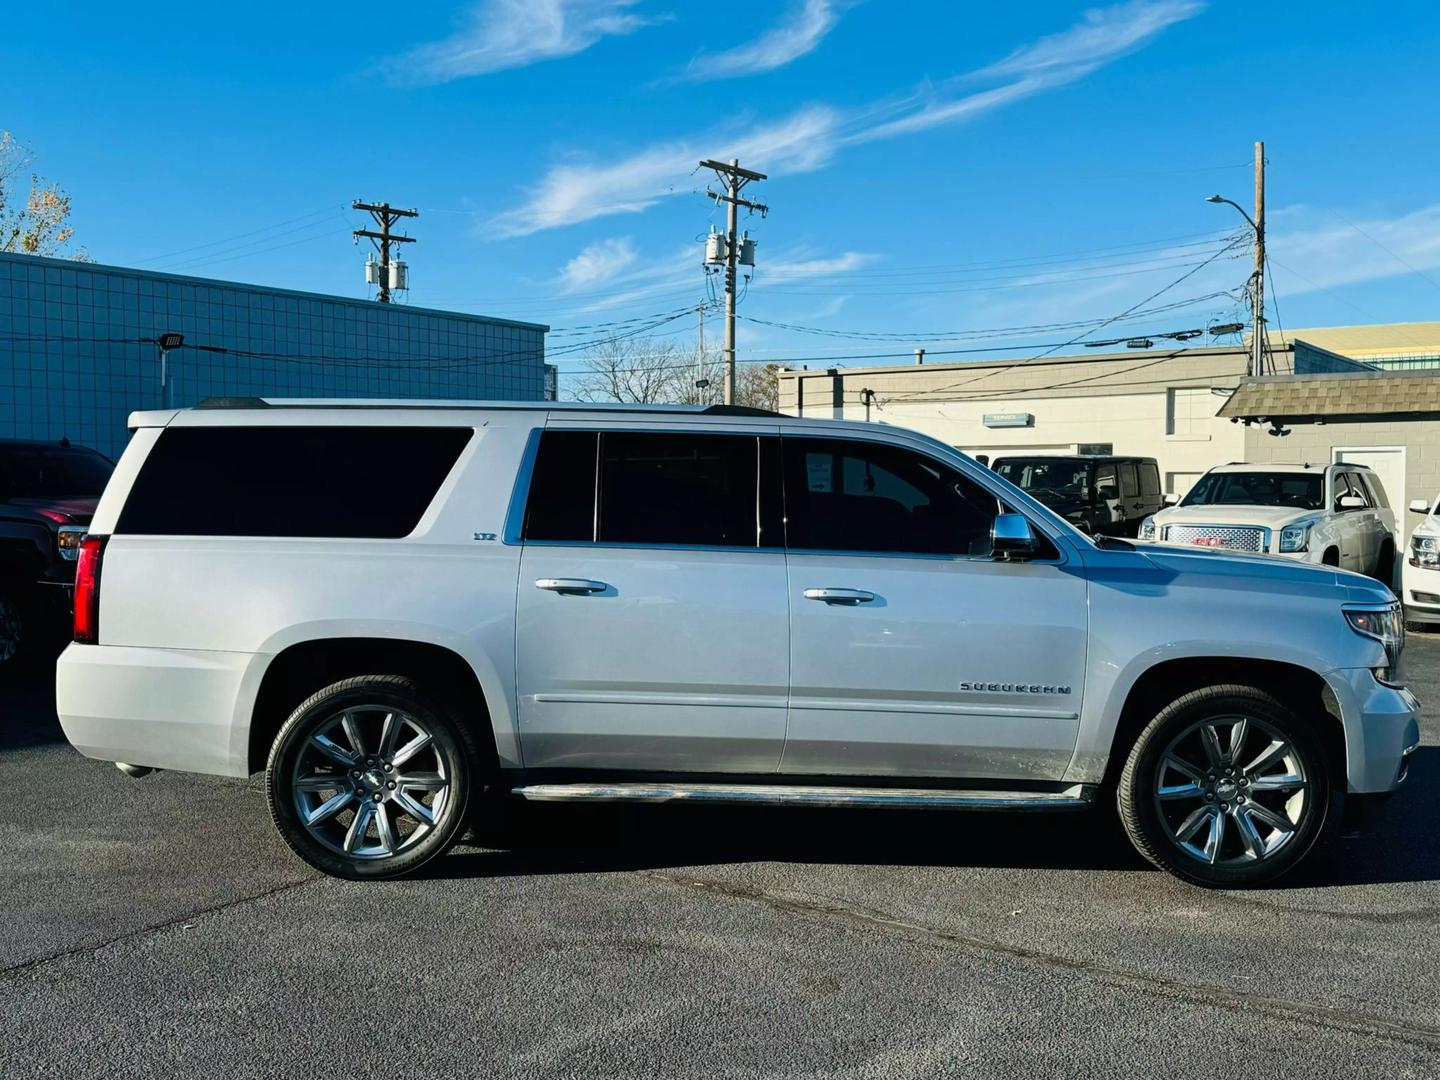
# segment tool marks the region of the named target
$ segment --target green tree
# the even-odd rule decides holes
[[[73,228],[68,224],[71,211],[70,197],[58,186],[30,172],[28,192],[21,196],[23,178],[31,163],[29,151],[6,130],[0,133],[0,251],[73,258],[78,261],[91,261],[83,248],[70,253],[64,250],[73,238]]]

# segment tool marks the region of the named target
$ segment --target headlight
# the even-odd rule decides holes
[[[1413,536],[1411,542],[1411,548],[1409,560],[1410,565],[1423,568],[1433,569],[1440,568],[1440,538],[1429,536]]]
[[[1342,610],[1353,631],[1381,642],[1386,653],[1386,666],[1375,669],[1375,678],[1388,685],[1400,685],[1398,668],[1405,641],[1403,618],[1399,602],[1385,605],[1346,607]]]
[[[81,542],[87,533],[87,526],[63,525],[57,529],[57,544],[60,555],[65,561],[74,561],[78,559]]]
[[[1281,529],[1279,539],[1278,551],[1282,553],[1293,553],[1306,551],[1311,523],[1305,522],[1288,526]]]
[[[1139,529],[1138,538],[1144,540],[1155,540],[1157,531],[1154,516],[1150,516],[1143,520]]]

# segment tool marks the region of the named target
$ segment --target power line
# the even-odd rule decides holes
[[[1021,362],[1017,366],[1022,366],[1042,359],[1061,349],[1073,346],[1096,331],[1125,318],[1189,278],[1236,246],[1241,241],[1236,241],[1212,255],[1203,262],[1196,265],[1178,278],[1115,316],[1102,322],[1098,325]],[[952,389],[993,376],[1000,368],[940,389]]]
[[[391,245],[415,242],[414,236],[392,234],[392,229],[401,219],[418,217],[418,210],[393,208],[388,202],[377,204],[357,200],[352,203],[352,209],[368,212],[376,222],[379,231],[364,229],[353,230],[353,236],[371,239],[380,255],[379,264],[374,263],[373,254],[366,264],[366,282],[378,286],[378,303],[391,303],[391,290],[400,291],[408,288],[406,263],[391,259]]]
[[[238,240],[273,231],[344,208],[338,205],[324,207],[302,215],[246,232],[162,254],[138,259],[136,265],[142,266],[148,263],[162,262],[180,255],[226,244]]]

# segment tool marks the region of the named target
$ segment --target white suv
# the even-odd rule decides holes
[[[1432,505],[1422,500],[1414,500],[1410,506],[1411,511],[1427,515],[1411,536],[1402,571],[1402,594],[1406,620],[1419,625],[1440,625],[1440,495]]]
[[[906,430],[727,409],[244,400],[132,416],[135,433],[100,503],[77,567],[75,638],[57,668],[57,708],[68,739],[86,756],[146,767],[242,776],[264,769],[272,819],[298,856],[333,875],[392,877],[441,854],[495,795],[544,800],[697,800],[835,806],[1071,811],[1115,797],[1127,831],[1147,859],[1202,885],[1249,885],[1289,870],[1335,825],[1341,798],[1386,794],[1401,784],[1418,737],[1417,702],[1400,681],[1403,632],[1396,598],[1375,581],[1334,569],[1089,538],[989,470],[937,441]]]
[[[1141,524],[1139,539],[1283,556],[1301,561],[1336,566],[1370,575],[1388,584],[1393,580],[1395,561],[1395,517],[1379,479],[1366,465],[1245,464],[1235,463],[1210,469],[1177,505],[1153,515]]]

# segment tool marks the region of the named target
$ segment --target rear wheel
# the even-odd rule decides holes
[[[428,698],[412,680],[397,676],[365,676],[337,682],[312,696],[296,709],[275,738],[267,764],[266,791],[272,818],[282,837],[303,860],[331,875],[353,879],[386,879],[410,872],[449,849],[462,833],[475,780],[475,755],[467,730],[450,709]]]
[[[1143,731],[1131,751],[1121,777],[1118,794],[1120,817],[1133,844],[1152,863],[1186,880],[1208,887],[1244,887],[1273,880],[1302,861],[1338,818],[1327,757],[1316,730],[1271,695],[1253,687],[1226,684],[1190,692],[1161,711]]]
[[[30,643],[33,629],[29,606],[20,588],[11,582],[0,581],[0,673],[7,674],[18,670],[23,662]]]

